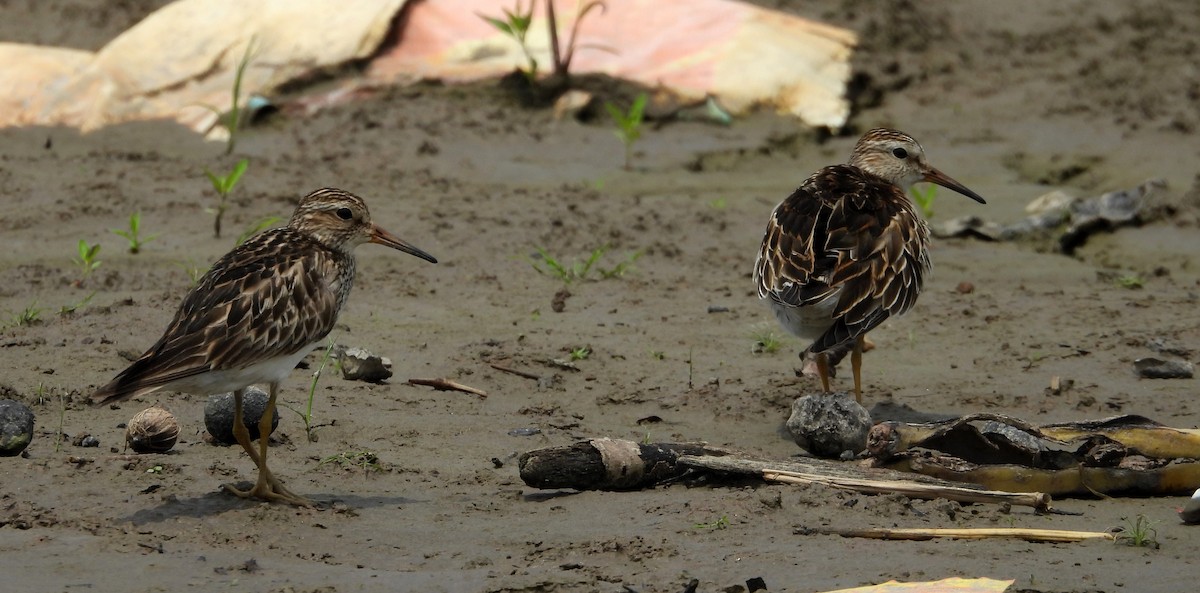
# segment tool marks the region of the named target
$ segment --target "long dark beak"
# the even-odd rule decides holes
[[[981,204],[986,204],[986,200],[971,190],[947,175],[936,169],[931,167],[924,173],[923,180],[929,182],[945,187],[972,199]]]
[[[396,249],[436,264],[437,260],[433,256],[418,248],[402,240],[376,225],[372,224],[369,242],[382,245]]]

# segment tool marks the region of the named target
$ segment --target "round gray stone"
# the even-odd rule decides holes
[[[210,396],[205,406],[205,426],[210,435],[219,442],[227,444],[237,443],[233,433],[233,426],[235,407],[233,392],[227,392]],[[269,394],[256,386],[251,386],[245,390],[243,398],[243,424],[247,427],[251,440],[259,439],[259,422],[269,400]],[[272,434],[278,425],[280,417],[277,407],[273,415],[271,430]]]
[[[852,455],[864,450],[872,423],[869,413],[849,393],[839,392],[831,394],[809,395],[798,398],[793,402],[792,413],[785,426],[799,446],[815,456],[827,458],[837,458],[848,452]]]
[[[10,399],[0,399],[0,456],[15,456],[20,454],[32,441],[35,419],[33,411],[24,403]]]

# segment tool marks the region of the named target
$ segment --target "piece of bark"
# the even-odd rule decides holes
[[[836,487],[871,493],[898,493],[915,498],[945,498],[964,501],[1020,504],[1043,510],[1048,510],[1052,499],[1048,495],[1033,493],[990,492],[982,487],[883,468],[864,467],[857,464],[816,459],[796,459],[785,461],[770,461],[746,459],[734,457],[699,457],[689,456],[680,458],[679,463],[688,466],[729,473],[758,476],[768,480],[796,482],[791,479],[779,479],[780,476],[790,476],[808,482],[818,482]]]
[[[1040,511],[1050,510],[1051,497],[1043,493],[1020,493],[979,489],[960,486],[946,486],[917,483],[911,480],[879,480],[824,476],[812,474],[764,470],[763,474],[764,480],[786,483],[802,484],[817,483],[864,493],[881,494],[897,493],[908,497],[931,500],[940,498],[962,502],[1008,504],[1032,507]]]
[[[628,490],[652,486],[664,481],[678,478],[689,470],[676,464],[681,455],[723,455],[724,451],[701,444],[689,443],[663,443],[643,444],[620,439],[598,438],[569,445],[546,448],[523,453],[518,460],[520,474],[525,483],[531,487],[545,489],[571,488],[581,490]]]
[[[794,532],[801,535],[822,534],[839,535],[845,537],[855,537],[894,540],[927,540],[935,538],[976,539],[1015,538],[1033,542],[1076,542],[1097,539],[1114,541],[1116,536],[1107,532],[1094,532],[1016,528],[954,528],[948,529],[926,528],[879,528],[857,529],[813,528],[800,527]]]

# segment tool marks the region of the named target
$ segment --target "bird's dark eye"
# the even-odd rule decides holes
[[[353,212],[348,208],[340,208],[336,211],[336,215],[340,218],[344,220],[349,220],[353,218]]]
[[[896,158],[901,159],[907,159],[908,155],[907,151],[903,148],[898,147],[893,149],[892,153]]]

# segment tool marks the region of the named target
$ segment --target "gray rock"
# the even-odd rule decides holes
[[[1151,357],[1134,360],[1134,367],[1138,377],[1158,379],[1192,378],[1194,373],[1194,367],[1191,363],[1184,361],[1169,361]]]
[[[343,377],[348,380],[358,380],[376,383],[390,378],[393,374],[391,370],[391,361],[385,358],[376,355],[362,348],[348,348],[338,354]]]
[[[210,435],[219,442],[232,445],[237,442],[233,434],[233,424],[235,408],[233,393],[229,392],[210,396],[205,406],[205,426]],[[269,394],[256,386],[250,386],[245,392],[243,399],[243,424],[247,427],[251,440],[259,438],[259,421],[263,414],[269,399]],[[272,418],[271,433],[277,428],[280,417],[277,407]]]
[[[35,417],[31,409],[24,403],[9,399],[1,399],[0,404],[0,456],[15,456],[20,454],[32,441]]]
[[[865,449],[872,420],[867,410],[857,403],[851,394],[844,392],[830,394],[808,395],[796,399],[793,403],[791,416],[785,425],[797,444],[816,457],[837,458],[848,452],[852,455]]]

